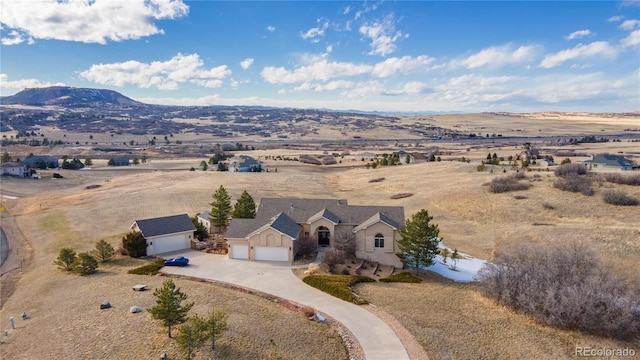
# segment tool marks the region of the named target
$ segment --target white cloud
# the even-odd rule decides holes
[[[371,72],[373,76],[380,77],[388,77],[397,73],[407,73],[412,72],[421,68],[424,68],[434,61],[434,59],[424,55],[422,55],[415,58],[409,56],[405,56],[401,58],[395,57],[389,58],[379,63],[375,64]]]
[[[93,65],[87,70],[80,73],[81,77],[97,83],[122,87],[126,84],[133,84],[143,88],[155,87],[162,90],[173,90],[178,89],[180,83],[191,83],[210,88],[220,87],[224,78],[231,75],[231,71],[224,65],[209,69],[203,68],[203,63],[198,54],[184,55],[179,53],[168,61],[154,61],[150,63],[144,63],[132,60],[119,63]]]
[[[270,25],[268,26],[267,27],[267,31],[272,32],[273,32],[277,29],[274,26]]]
[[[351,12],[352,8],[351,6],[345,6],[347,7],[343,8],[343,12],[342,13],[343,15],[347,15]]]
[[[587,29],[583,29],[585,30],[579,30],[574,32],[570,34],[565,37],[566,40],[571,40],[580,38],[591,35],[596,35]]]
[[[374,65],[350,63],[351,62],[330,62],[326,59],[328,54],[317,55],[303,54],[300,60],[303,65],[298,66],[293,69],[289,70],[283,67],[264,67],[261,73],[263,79],[270,83],[302,83],[314,81],[327,81],[336,78],[362,75],[369,74],[376,77],[385,78],[400,73],[404,74],[414,72],[421,69],[428,70],[427,66],[435,60],[425,55],[423,55],[413,58],[409,56],[405,56],[401,58],[393,57],[385,60]]]
[[[108,41],[119,41],[144,37],[164,32],[155,25],[154,20],[172,19],[184,16],[188,13],[189,7],[180,0],[134,0],[122,1],[100,0],[69,0],[65,1],[40,1],[36,3],[29,1],[3,1],[0,13],[0,21],[4,27],[20,32],[23,38],[50,39],[104,44]]]
[[[393,14],[390,14],[381,21],[370,23],[363,25],[359,28],[359,32],[364,36],[371,39],[370,46],[372,49],[369,53],[369,55],[380,55],[385,56],[396,51],[397,47],[395,43],[399,38],[408,37],[401,32],[395,30],[395,24]]]
[[[246,58],[240,62],[242,69],[246,70],[253,64],[254,60],[253,58]]]
[[[640,28],[639,30],[635,30],[630,33],[627,37],[621,40],[621,45],[624,47],[629,47],[634,46],[640,44]]]
[[[609,22],[618,22],[624,19],[624,16],[613,16],[609,18],[606,20]]]
[[[454,67],[460,65],[464,66],[469,69],[474,69],[482,67],[500,67],[505,65],[522,63],[532,61],[536,55],[537,51],[537,47],[532,45],[525,46],[521,46],[516,49],[510,44],[499,46],[495,46],[487,48],[462,60],[455,60],[451,63]]]
[[[625,30],[632,30],[636,28],[636,27],[640,27],[640,20],[632,19],[630,20],[626,20],[621,24],[619,26],[620,29]]]
[[[344,62],[329,62],[325,59],[321,59],[317,61],[304,66],[300,66],[292,70],[288,70],[283,67],[264,67],[261,73],[264,80],[270,83],[300,83],[317,80],[326,81],[336,77],[349,76],[353,76],[367,73],[371,71],[372,67],[368,65],[363,65]]]
[[[9,32],[8,37],[2,37],[1,41],[2,45],[6,45],[7,46],[19,44],[25,41],[22,35],[18,32],[14,30],[13,30]]]
[[[8,75],[4,73],[0,73],[0,82],[2,91],[4,96],[6,90],[16,90],[20,91],[26,88],[36,88],[54,86],[65,86],[65,84],[60,82],[50,83],[52,82],[45,82],[35,79],[26,79],[14,80],[10,81]]]
[[[329,24],[328,20],[322,18],[317,20],[318,27],[311,28],[304,33],[300,33],[300,37],[305,40],[309,40],[314,43],[316,43],[320,41],[322,37],[326,34],[323,32],[328,28]]]
[[[325,84],[321,84],[306,82],[294,88],[293,90],[298,92],[307,91],[321,92],[324,91],[332,91],[340,89],[346,89],[351,88],[356,85],[353,82],[344,80],[338,80],[334,81],[330,81]]]
[[[607,41],[598,41],[586,45],[582,44],[579,44],[573,48],[561,51],[554,54],[546,55],[539,66],[543,68],[552,68],[558,66],[567,61],[571,60],[597,56],[614,57],[617,55],[618,50],[610,45]]]

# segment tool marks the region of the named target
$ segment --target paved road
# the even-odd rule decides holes
[[[233,284],[257,290],[291,300],[300,304],[310,306],[321,312],[326,314],[341,322],[356,336],[364,351],[367,360],[396,360],[409,359],[407,352],[399,339],[393,331],[386,323],[376,316],[362,308],[329,295],[305,284],[292,273],[290,265],[276,262],[257,262],[253,261],[229,259],[225,256],[189,250],[173,253],[164,256],[184,256],[190,258],[190,265],[184,268],[176,267],[166,267],[161,270],[165,273],[182,275],[215,280]]]
[[[1,227],[0,230],[0,267],[2,266],[7,259],[9,254],[9,250],[10,250],[8,241],[5,233],[3,229]]]

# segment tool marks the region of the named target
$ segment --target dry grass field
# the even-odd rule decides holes
[[[84,278],[59,273],[52,264],[61,246],[72,247],[79,251],[91,250],[101,238],[116,246],[134,220],[183,213],[192,215],[209,209],[213,191],[223,184],[234,200],[245,189],[256,199],[277,196],[348,199],[350,204],[404,205],[406,218],[422,208],[429,209],[447,246],[489,261],[504,247],[519,244],[579,240],[591,246],[617,271],[633,275],[640,273],[640,212],[637,207],[620,207],[604,204],[600,194],[608,188],[622,189],[629,195],[640,198],[640,187],[594,182],[596,194],[590,197],[553,188],[554,173],[536,165],[527,175],[532,187],[524,191],[492,194],[486,185],[494,178],[507,175],[500,166],[478,173],[476,167],[489,151],[505,157],[521,151],[521,146],[509,144],[438,143],[444,161],[368,169],[354,156],[345,156],[339,164],[319,167],[290,161],[265,160],[269,173],[235,173],[208,171],[188,171],[205,159],[152,159],[146,164],[122,168],[107,167],[105,161],[97,159],[91,170],[78,171],[60,170],[65,179],[51,179],[51,171],[42,171],[42,180],[2,179],[2,194],[18,198],[1,199],[28,242],[20,256],[27,259],[12,297],[2,299],[0,322],[5,328],[9,316],[15,316],[19,326],[1,345],[2,358],[39,358],[55,354],[67,358],[120,358],[141,355],[140,349],[149,349],[148,357],[158,356],[161,350],[176,353],[175,345],[168,341],[161,326],[151,322],[148,314],[128,314],[129,305],[151,306],[150,292],[134,293],[129,288],[140,281],[152,286],[161,285],[162,278],[127,275],[122,271],[133,264],[110,265],[98,274]],[[418,285],[390,284],[366,284],[358,287],[363,296],[400,321],[424,347],[431,358],[475,359],[482,358],[568,358],[575,345],[620,346],[608,340],[543,327],[492,303],[480,295],[475,285],[462,285],[432,278]],[[211,303],[231,311],[231,326],[225,337],[224,354],[236,358],[267,357],[270,337],[275,341],[277,354],[286,358],[336,358],[344,349],[336,333],[266,300],[209,285],[180,280],[178,285],[198,304],[194,310],[205,313]],[[565,147],[584,153],[603,152],[640,155],[640,143],[622,142]],[[481,116],[474,118],[485,127],[477,132],[506,133],[508,123],[495,116],[488,120]],[[268,155],[300,155],[300,150],[255,150],[246,154],[263,158]],[[96,308],[102,300],[111,300],[115,308],[102,313]],[[591,118],[575,124],[599,133],[601,123],[589,125]],[[269,324],[277,320],[282,337],[275,338]],[[549,122],[545,127],[562,134],[562,124]],[[392,146],[369,149],[377,153],[394,151]],[[28,311],[33,318],[22,323],[20,312]],[[391,200],[392,195],[409,192],[412,196]],[[615,124],[616,131],[630,125],[621,120]],[[244,348],[246,338],[255,337],[253,345]],[[288,334],[297,339],[297,346],[287,342]],[[262,315],[250,318],[248,308]],[[477,124],[466,118],[465,126],[473,127]],[[471,163],[454,161],[464,155]],[[327,345],[315,348],[319,338]],[[246,328],[255,328],[256,333],[244,333]]]

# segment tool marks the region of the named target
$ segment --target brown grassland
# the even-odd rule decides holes
[[[526,243],[540,244],[578,240],[594,248],[616,271],[634,276],[640,272],[640,211],[635,207],[619,207],[603,203],[600,192],[610,188],[623,190],[629,195],[640,199],[640,187],[595,182],[596,194],[590,197],[553,188],[554,173],[536,165],[527,174],[532,186],[529,190],[492,195],[486,185],[493,178],[504,175],[502,166],[478,172],[476,167],[489,151],[505,157],[521,152],[522,146],[494,144],[475,146],[461,143],[437,144],[447,152],[442,161],[365,169],[361,160],[346,155],[338,165],[316,166],[287,161],[266,160],[269,173],[235,173],[208,171],[187,171],[205,159],[154,159],[146,164],[124,168],[109,168],[104,160],[96,160],[92,170],[79,171],[59,170],[65,179],[51,179],[51,171],[42,171],[42,180],[2,179],[2,194],[18,197],[1,199],[27,242],[21,249],[19,260],[25,260],[12,296],[3,297],[0,324],[7,328],[9,315],[16,317],[18,328],[5,338],[0,348],[2,358],[29,359],[55,356],[73,359],[97,358],[154,357],[165,351],[177,355],[177,348],[161,326],[151,320],[149,313],[128,314],[129,306],[150,307],[153,303],[152,292],[133,293],[131,286],[140,282],[157,288],[164,278],[127,275],[125,270],[140,262],[122,259],[103,267],[96,276],[80,277],[59,272],[52,263],[63,245],[87,252],[102,238],[116,246],[134,220],[183,213],[191,215],[209,209],[214,190],[222,184],[236,200],[245,189],[258,201],[265,196],[345,198],[352,204],[404,205],[406,219],[422,208],[429,209],[447,246],[489,261],[504,247]],[[640,341],[626,343],[542,326],[483,297],[475,284],[458,284],[427,274],[421,284],[393,284],[375,283],[358,285],[357,291],[379,309],[396,318],[416,338],[432,359],[572,358],[575,346],[610,347],[633,347],[640,353]],[[342,358],[346,356],[338,335],[326,325],[315,323],[268,300],[210,285],[179,279],[178,284],[196,304],[193,312],[206,314],[211,305],[230,311],[229,328],[219,343],[218,358],[266,358],[272,354],[286,358]],[[640,154],[640,143],[584,144],[573,148],[581,152],[622,152]],[[290,150],[271,149],[247,152],[255,156],[301,153]],[[102,300],[110,300],[115,307],[105,311],[96,310]],[[390,199],[398,193],[411,193],[410,198]],[[489,132],[505,132],[494,121]],[[18,315],[27,310],[31,318],[23,322]],[[391,147],[370,149],[378,153],[395,150]],[[600,132],[600,124],[582,126]],[[548,128],[561,129],[561,123],[546,124]],[[454,161],[461,156],[471,159],[471,163]],[[3,225],[8,223],[4,212]]]

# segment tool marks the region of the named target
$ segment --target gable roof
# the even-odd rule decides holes
[[[195,231],[196,229],[193,223],[187,214],[182,214],[180,215],[176,215],[149,219],[137,220],[134,223],[142,233],[144,238],[189,231]]]
[[[198,217],[207,221],[209,221],[210,217],[210,215],[209,211],[205,211],[197,215]]]
[[[334,214],[325,208],[319,212],[310,217],[307,222],[309,224],[319,219],[323,218],[333,223],[334,225],[339,223],[340,219]]]
[[[301,226],[294,221],[288,216],[281,212],[270,221],[269,223],[248,235],[250,236],[255,233],[270,227],[292,238],[292,239],[296,239],[300,231]]]
[[[623,156],[619,155],[607,154],[597,154],[593,156],[593,160],[588,160],[585,162],[593,163],[597,163],[604,164],[608,166],[614,166],[627,167],[633,164]]]
[[[399,228],[398,224],[387,216],[379,212],[378,212],[354,228],[353,231],[354,232],[364,229],[376,223],[381,222],[387,224],[395,230]]]

